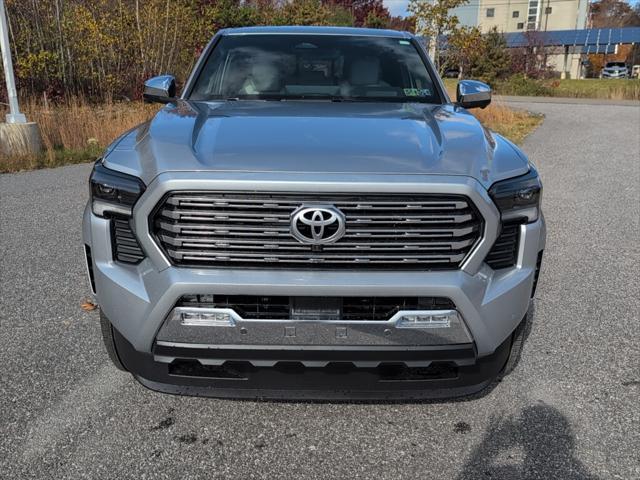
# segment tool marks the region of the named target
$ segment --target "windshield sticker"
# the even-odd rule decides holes
[[[431,96],[432,94],[430,90],[428,89],[406,88],[403,89],[405,96]]]
[[[402,45],[410,45],[410,42],[405,40],[399,40],[399,44]]]

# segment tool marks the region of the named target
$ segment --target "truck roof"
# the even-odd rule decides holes
[[[225,29],[220,31],[221,34],[226,35],[270,34],[305,34],[328,35],[341,35],[364,36],[382,37],[403,38],[411,38],[413,37],[409,32],[403,31],[379,29],[348,27],[305,26],[256,26],[252,27],[245,27]]]

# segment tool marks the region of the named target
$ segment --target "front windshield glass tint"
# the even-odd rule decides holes
[[[285,100],[290,99],[324,99],[338,101],[402,101],[438,103],[439,98],[426,67],[414,44],[406,39],[362,36],[266,34],[262,35],[233,35],[223,36],[207,60],[190,95],[191,100],[258,99]]]

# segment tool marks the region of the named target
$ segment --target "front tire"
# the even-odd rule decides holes
[[[100,322],[103,341],[110,360],[117,369],[123,371],[127,371],[127,370],[119,359],[117,352],[113,335],[113,328],[109,320],[100,309]]]

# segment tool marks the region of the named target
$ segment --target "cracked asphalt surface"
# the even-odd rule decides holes
[[[577,479],[640,479],[640,363],[639,330],[640,106],[533,104],[517,104],[547,115],[544,124],[525,141],[524,149],[538,166],[545,184],[543,203],[548,224],[548,238],[532,328],[518,369],[482,398],[458,402],[390,404],[275,403],[179,397],[153,393],[110,365],[101,343],[97,312],[83,312],[79,305],[89,295],[81,249],[81,213],[86,200],[89,164],[0,176],[0,340],[0,479],[278,478]]]

